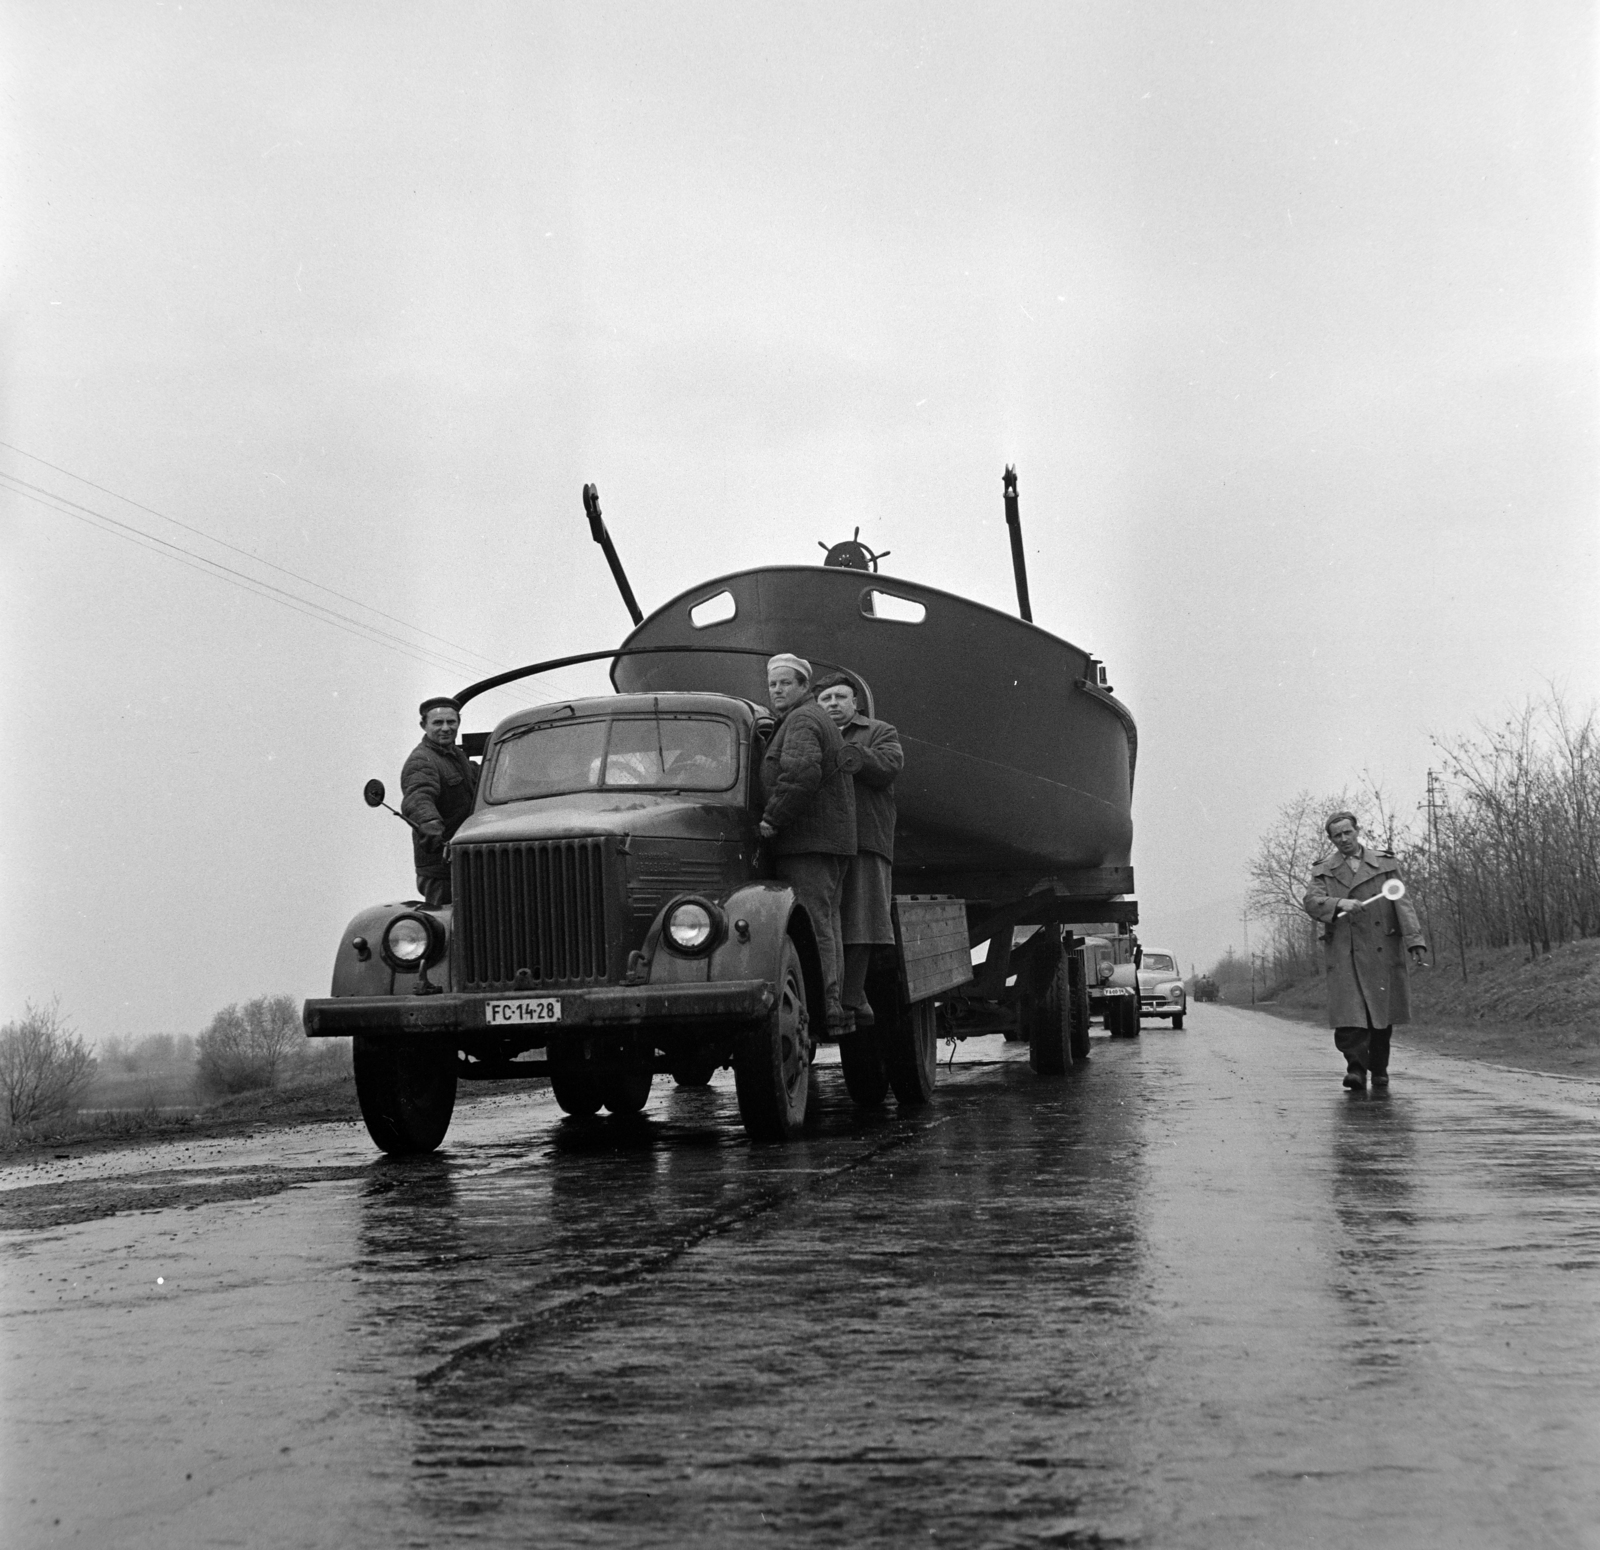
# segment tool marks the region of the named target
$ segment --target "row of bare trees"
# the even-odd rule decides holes
[[[1397,853],[1438,959],[1455,961],[1467,976],[1470,949],[1524,944],[1535,955],[1571,939],[1600,935],[1600,727],[1594,707],[1576,715],[1554,690],[1501,722],[1456,739],[1435,739],[1441,766],[1428,772],[1425,792],[1409,816],[1403,816],[1384,790],[1366,776],[1357,788],[1319,796],[1304,790],[1284,805],[1260,841],[1250,868],[1248,915],[1266,929],[1257,956],[1267,985],[1291,983],[1320,971],[1319,927],[1300,908],[1312,864],[1330,849],[1322,828],[1327,814],[1344,808],[1356,812],[1366,842]]]

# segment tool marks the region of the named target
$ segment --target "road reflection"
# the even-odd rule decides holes
[[[1141,1131],[1134,1106],[1094,1101],[1091,1071],[1046,1084],[1003,1064],[951,1083],[928,1111],[859,1115],[845,1099],[837,1073],[822,1074],[824,1109],[815,1131],[791,1147],[752,1147],[741,1136],[731,1089],[677,1091],[636,1121],[564,1121],[520,1158],[462,1159],[374,1174],[362,1198],[360,1337],[407,1349],[419,1379],[400,1399],[412,1442],[411,1508],[444,1529],[465,1517],[488,1543],[566,1543],[604,1524],[657,1537],[720,1531],[733,1540],[804,1520],[807,1543],[858,1543],[875,1536],[991,1539],[995,1523],[1074,1515],[1119,1448],[1119,1406],[1141,1377],[1127,1334],[1142,1273],[1137,1201]]]

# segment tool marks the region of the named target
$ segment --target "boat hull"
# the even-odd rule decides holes
[[[953,891],[970,898],[1016,894],[1068,875],[1103,874],[1095,893],[1118,894],[1130,891],[1131,801],[1136,735],[1130,713],[1097,683],[1096,664],[1087,653],[1040,628],[967,599],[897,578],[823,567],[767,567],[716,578],[679,595],[645,619],[623,645],[650,653],[618,657],[611,678],[624,693],[704,689],[765,701],[765,656],[788,650],[810,660],[817,672],[845,667],[865,682],[871,713],[896,725],[907,757],[897,785],[896,886],[899,891]],[[690,612],[725,593],[732,599],[733,617],[696,627]],[[884,616],[890,607],[901,614],[924,610],[918,623]]]

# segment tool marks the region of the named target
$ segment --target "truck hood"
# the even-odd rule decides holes
[[[755,826],[755,819],[741,804],[688,799],[679,795],[595,791],[481,808],[466,819],[451,844],[497,843],[597,835],[630,835],[705,840],[732,839]]]

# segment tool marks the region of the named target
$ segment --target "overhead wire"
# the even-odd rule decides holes
[[[439,645],[408,640],[365,619],[359,618],[240,570],[56,491],[0,469],[0,487],[32,502],[85,523],[176,563],[333,627],[353,637],[400,653],[424,666],[472,675],[480,670],[438,648],[499,667],[494,658],[419,627],[250,552],[11,444],[0,440],[0,446],[15,453],[255,563],[372,614]],[[520,704],[532,703],[525,694],[502,687],[492,692],[508,693]]]
[[[255,554],[192,525],[7,442],[0,440],[0,447],[17,454],[146,513],[260,565],[433,640],[482,661],[494,663],[495,659],[394,616],[317,581]]]

